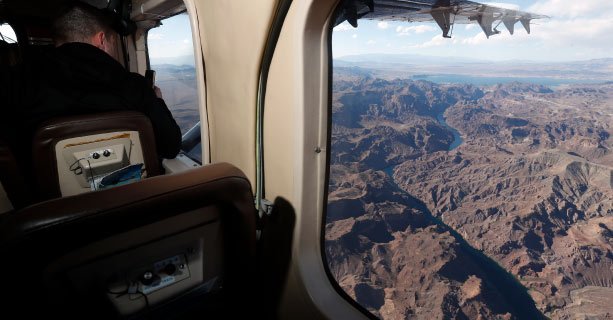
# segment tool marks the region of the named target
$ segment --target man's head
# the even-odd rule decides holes
[[[54,40],[56,46],[66,43],[75,42],[87,43],[95,46],[113,56],[115,55],[115,47],[117,34],[112,28],[112,19],[99,9],[83,3],[75,2],[53,22]]]

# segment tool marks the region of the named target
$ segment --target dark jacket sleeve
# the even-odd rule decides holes
[[[3,116],[0,116],[0,136],[5,139],[14,134],[11,130],[15,124],[20,102],[18,96],[21,92],[21,86],[23,77],[21,77],[21,68],[15,67],[0,67],[0,113]]]
[[[20,85],[23,78],[19,77],[21,69],[18,69],[18,67],[14,67],[0,66],[0,107],[5,121],[8,118],[6,113],[11,112],[18,102],[15,95],[19,92],[19,83]]]
[[[180,150],[181,146],[182,138],[180,129],[171,113],[165,103],[164,100],[156,97],[152,89],[151,91],[152,95],[147,94],[149,98],[145,106],[145,112],[151,120],[156,140],[156,146],[159,157],[170,159],[176,157]]]
[[[146,114],[149,118],[153,127],[156,143],[157,152],[160,157],[170,159],[175,158],[181,148],[182,138],[180,129],[164,101],[156,96],[153,88],[149,87],[144,77],[139,74],[131,73],[132,86],[129,88],[135,89],[141,92],[142,112]],[[128,94],[133,96],[134,92]]]

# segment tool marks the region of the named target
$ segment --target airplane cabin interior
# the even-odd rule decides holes
[[[531,31],[530,21],[549,17],[513,9],[495,9],[492,4],[478,6],[473,1],[301,0],[79,0],[109,15],[118,34],[109,53],[125,70],[142,75],[149,85],[156,85],[181,130],[181,152],[172,159],[160,159],[153,122],[141,112],[124,110],[65,115],[36,123],[30,143],[21,143],[22,135],[0,125],[0,246],[2,281],[0,317],[36,318],[53,316],[84,319],[190,319],[215,318],[314,319],[377,319],[372,310],[386,310],[391,291],[369,291],[349,278],[340,285],[328,264],[326,214],[333,171],[331,149],[343,143],[332,143],[333,113],[340,110],[333,94],[332,49],[333,28],[357,28],[359,18],[371,19],[370,27],[385,29],[390,21],[430,21],[434,27],[411,31],[435,32],[445,38],[454,36],[453,23],[473,23],[483,41],[502,33],[495,28],[503,24],[514,38],[524,39]],[[51,24],[71,0],[0,0],[0,77],[5,78],[56,50]],[[358,250],[368,233],[376,235],[383,222],[379,225],[368,226],[353,218],[333,226],[362,226],[354,240],[347,240],[348,250]],[[454,139],[443,120],[423,120],[449,143]],[[352,210],[360,200],[357,188],[345,188],[346,204]],[[12,107],[2,95],[0,102],[3,123],[19,126],[8,118]],[[358,294],[379,305],[369,309],[355,301]],[[367,102],[368,116],[379,111],[375,102]],[[368,184],[357,173],[348,184]],[[347,67],[347,80],[363,71]],[[342,135],[355,128],[348,125],[333,134]],[[392,178],[390,188],[399,191],[390,172],[383,170]],[[368,119],[352,114],[348,122]],[[342,285],[353,286],[353,295],[344,291]],[[376,144],[381,142],[367,139],[358,143]],[[390,210],[403,211],[385,201]],[[479,91],[472,86],[462,94]],[[389,149],[405,147],[395,143]],[[383,159],[387,155],[366,155]],[[363,255],[364,265],[372,262]]]
[[[330,285],[319,252],[320,223],[318,211],[322,208],[323,192],[303,192],[307,186],[323,191],[322,179],[325,174],[325,153],[313,150],[325,146],[325,135],[320,135],[326,112],[327,97],[309,94],[307,102],[294,87],[299,84],[306,90],[327,90],[326,45],[334,0],[323,6],[307,1],[295,1],[290,11],[290,1],[241,2],[174,0],[87,0],[89,4],[113,14],[126,33],[117,40],[113,57],[129,71],[146,75],[151,67],[147,37],[170,18],[182,15],[187,17],[192,37],[195,73],[193,85],[197,124],[184,128],[182,150],[176,158],[159,161],[150,121],[138,112],[124,111],[56,117],[38,125],[30,146],[15,146],[10,132],[1,131],[0,143],[0,252],[8,259],[1,269],[9,273],[1,298],[4,315],[37,316],[57,315],[66,318],[97,318],[164,319],[249,317],[324,317],[316,303],[327,305],[329,312],[364,317]],[[0,23],[3,27],[0,42],[0,66],[5,70],[31,62],[55,49],[50,23],[68,2],[63,0],[1,0]],[[301,223],[295,213],[299,205],[310,210]],[[299,66],[317,67],[315,73]],[[27,149],[26,158],[15,149]],[[311,277],[307,286],[302,277]],[[265,97],[267,112],[263,113]]]

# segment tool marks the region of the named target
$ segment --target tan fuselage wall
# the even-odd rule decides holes
[[[246,1],[209,0],[211,1],[194,1],[198,16],[200,33],[205,64],[206,84],[206,105],[209,124],[211,162],[230,162],[240,168],[255,186],[256,98],[260,65],[276,1]]]

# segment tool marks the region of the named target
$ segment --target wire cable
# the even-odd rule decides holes
[[[81,175],[83,172],[82,167],[79,165],[78,165],[81,160],[85,160],[87,158],[82,158],[78,159],[69,166],[69,171],[73,172],[76,175]],[[77,170],[80,170],[78,173]],[[74,166],[77,165],[76,167]]]
[[[90,164],[89,158],[85,159],[87,160],[90,176],[92,185],[93,185],[94,191],[97,191],[98,189],[96,185],[95,179],[94,178],[95,176],[93,168],[91,166],[91,162]]]
[[[149,300],[148,299],[147,295],[140,290],[139,290],[135,292],[140,295],[144,298],[145,302],[145,307],[144,314],[147,319],[151,319],[150,308]]]

